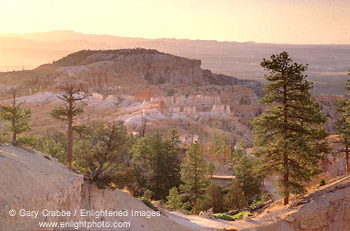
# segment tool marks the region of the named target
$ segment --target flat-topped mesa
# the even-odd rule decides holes
[[[203,72],[201,68],[201,61],[197,60],[189,59],[159,52],[155,50],[139,49],[110,50],[102,51],[81,51],[70,55],[52,64],[40,66],[37,70],[51,70],[60,76],[54,80],[56,83],[61,81],[63,77],[83,81],[89,89],[100,90],[108,88],[115,88],[120,85],[137,84],[150,84],[155,85],[167,83],[174,84],[199,85],[205,84],[203,77]]]
[[[134,49],[110,50],[83,50],[69,55],[51,64],[45,64],[33,70],[33,74],[39,76],[38,84],[43,85],[35,88],[45,90],[45,86],[51,90],[61,83],[68,80],[77,81],[91,91],[96,91],[117,90],[124,87],[146,85],[159,85],[166,84],[175,85],[194,86],[217,85],[221,86],[232,85],[242,85],[251,88],[259,97],[261,84],[255,81],[245,80],[240,80],[229,76],[213,74],[211,71],[202,69],[200,60],[185,58],[164,53],[154,50],[138,48]]]

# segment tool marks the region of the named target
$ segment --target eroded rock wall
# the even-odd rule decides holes
[[[144,205],[142,201],[130,195],[119,190],[112,191],[108,190],[100,190],[95,186],[84,182],[82,175],[76,174],[61,164],[51,157],[41,153],[24,150],[20,148],[6,145],[1,147],[0,158],[0,231],[61,230],[88,230],[84,228],[75,229],[74,227],[56,228],[39,228],[39,222],[65,222],[75,224],[71,222],[111,222],[130,222],[130,227],[121,228],[117,230],[124,230],[137,231],[141,230],[150,231],[158,230],[161,231],[166,230],[171,231],[186,230],[190,230],[179,225],[168,219],[163,215],[150,217],[144,216],[132,216],[132,211],[150,212],[154,211]],[[82,210],[89,211],[123,211],[128,210],[128,216],[107,216],[101,217],[91,216],[81,213]],[[71,211],[71,216],[44,216],[45,210],[50,211]],[[117,229],[112,227],[108,228],[96,227],[89,230],[115,230]],[[9,211],[16,212],[15,216],[10,216]]]

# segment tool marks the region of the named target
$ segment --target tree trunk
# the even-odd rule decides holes
[[[284,120],[284,141],[283,160],[283,166],[284,170],[283,181],[284,203],[282,204],[287,205],[289,202],[289,168],[288,157],[286,141],[287,139],[287,118],[288,114],[287,103],[287,87],[285,84],[283,87],[284,97],[283,101],[284,111],[284,116],[283,114]],[[284,75],[284,72],[282,72],[282,75]]]
[[[17,135],[15,130],[16,126],[15,119],[15,115],[12,121],[12,126],[13,130],[12,137],[12,145],[16,146],[17,144]]]
[[[12,117],[13,115],[12,119],[11,124],[12,122],[12,130],[13,128],[12,135],[12,145],[16,146],[17,145],[17,141],[16,124],[16,116],[17,118],[15,107],[16,109],[16,91],[14,91],[13,94],[13,104],[12,108],[13,112]]]
[[[197,198],[196,196],[193,200],[193,207],[194,215],[197,215]]]
[[[289,203],[289,176],[288,161],[288,157],[285,153],[284,158],[284,168],[285,172],[283,178],[284,196],[284,200],[283,204],[286,205]]]
[[[68,111],[67,115],[68,123],[68,138],[67,155],[67,165],[70,169],[71,167],[73,156],[72,148],[73,144],[73,102],[68,102]]]
[[[349,163],[349,147],[346,143],[345,148],[345,152],[346,166],[346,174],[348,175],[350,174]]]

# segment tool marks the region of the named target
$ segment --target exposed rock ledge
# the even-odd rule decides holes
[[[163,215],[150,218],[137,216],[131,217],[131,209],[139,211],[152,211],[139,200],[119,190],[112,191],[108,190],[99,190],[94,186],[84,183],[83,177],[71,171],[51,157],[37,152],[32,152],[11,146],[2,146],[0,153],[0,231],[31,230],[74,230],[73,228],[57,229],[40,229],[38,223],[44,221],[62,222],[67,221],[93,221],[130,222],[131,228],[110,229],[92,228],[89,230],[133,230],[137,231],[141,230],[150,231],[157,230],[161,231],[165,230],[169,231],[190,230],[175,223]],[[114,211],[115,210],[128,210],[128,217],[108,217],[96,219],[77,216],[65,217],[43,217],[41,212],[45,209],[50,210],[71,211],[72,215],[76,209],[79,215],[80,209],[93,210],[97,211],[104,210]],[[28,217],[23,217],[18,214],[21,209],[28,211],[39,211],[38,218]],[[17,213],[12,218],[9,214],[10,209],[15,209]]]

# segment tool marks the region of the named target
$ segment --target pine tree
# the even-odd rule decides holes
[[[261,186],[262,186],[260,177],[259,176],[256,171],[257,167],[256,165],[257,163],[252,159],[244,155],[239,160],[237,164],[234,169],[234,175],[240,184],[240,187],[244,194],[248,203],[252,203],[261,193]]]
[[[204,211],[209,210],[207,209],[213,208],[213,212],[216,213],[223,212],[223,194],[221,191],[221,190],[215,183],[211,182],[208,187],[205,194],[203,201],[202,199],[200,204],[201,206],[201,210]]]
[[[214,135],[209,145],[211,154],[212,155],[217,159],[225,163],[230,160],[232,153],[232,145],[229,140],[225,134],[214,134]]]
[[[335,124],[337,131],[338,136],[339,134],[340,141],[344,146],[345,159],[346,163],[346,174],[350,174],[349,158],[350,152],[350,100],[349,96],[350,92],[350,80],[348,80],[346,85],[345,88],[346,89],[348,94],[342,99],[340,99],[336,101],[336,106],[337,104],[336,110],[339,114],[339,118],[337,120]]]
[[[169,190],[169,194],[166,198],[167,200],[166,207],[168,210],[175,211],[180,209],[183,203],[182,200],[183,195],[182,197],[181,193],[180,195],[177,188],[175,187],[174,187]]]
[[[128,174],[129,158],[130,160],[129,152],[131,145],[131,141],[132,137],[128,135],[127,130],[123,123],[119,121],[112,124],[99,122],[94,122],[88,125],[85,125],[80,128],[79,139],[76,139],[74,150],[76,158],[75,157],[74,167],[81,172],[85,173],[86,176],[99,187],[102,188],[108,187],[112,185],[119,188],[123,188],[127,183],[129,179],[125,179]]]
[[[224,209],[227,210],[236,210],[241,209],[247,206],[248,204],[245,196],[244,193],[241,188],[240,184],[237,179],[232,179],[229,186],[227,194],[224,195]]]
[[[194,214],[197,214],[198,204],[200,198],[202,198],[209,184],[210,173],[209,166],[203,157],[203,150],[199,142],[196,142],[191,145],[189,149],[186,153],[186,160],[181,166],[181,181],[184,183],[181,186],[181,192],[187,193],[193,205]]]
[[[180,182],[180,160],[178,156],[178,152],[179,148],[177,142],[163,136],[159,131],[155,131],[152,135],[138,138],[133,146],[131,151],[133,158],[133,162],[137,169],[142,172],[143,175],[139,181],[141,187],[145,187],[153,192],[153,198],[158,200],[163,199],[167,196],[170,189],[175,186],[179,186]]]
[[[12,136],[11,141],[12,145],[17,146],[19,143],[18,135],[22,133],[30,130],[29,120],[31,117],[31,110],[29,109],[24,109],[20,106],[22,106],[24,102],[22,102],[18,103],[16,97],[16,90],[13,90],[13,98],[10,106],[0,106],[0,119],[9,122],[7,126],[8,130],[11,132]]]
[[[318,163],[329,149],[328,144],[322,140],[328,135],[322,126],[326,120],[325,116],[320,112],[320,107],[311,96],[312,83],[306,80],[304,73],[307,69],[307,65],[294,63],[286,51],[279,54],[271,56],[271,60],[264,59],[261,65],[264,69],[270,71],[269,75],[265,76],[268,82],[265,89],[266,95],[262,98],[261,103],[268,105],[268,109],[262,114],[254,120],[255,145],[257,146],[256,153],[262,160],[263,168],[269,173],[277,173],[281,175],[281,180],[279,185],[283,196],[285,205],[289,203],[289,197],[290,193],[300,194],[306,192],[302,184],[310,180],[311,176],[319,173]]]
[[[56,95],[59,99],[65,102],[65,107],[58,107],[52,110],[50,114],[53,118],[58,120],[67,122],[67,167],[71,167],[73,159],[73,122],[76,116],[83,113],[83,109],[76,106],[76,102],[84,100],[87,96],[85,92],[80,87],[72,83],[68,83],[64,85],[59,89],[64,92],[60,95]]]

